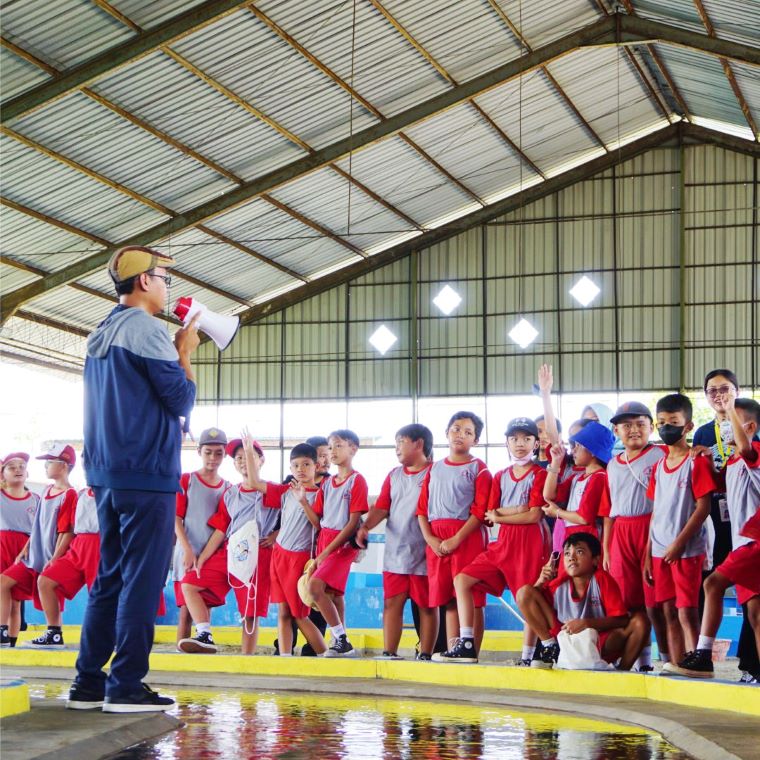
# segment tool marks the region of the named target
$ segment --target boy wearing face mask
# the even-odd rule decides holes
[[[698,607],[702,568],[707,548],[705,522],[709,514],[711,496],[717,485],[710,461],[704,456],[692,458],[686,437],[693,427],[691,402],[686,396],[676,393],[660,398],[656,407],[658,431],[668,450],[667,456],[655,464],[646,495],[654,501],[649,540],[645,557],[645,580],[654,587],[656,601],[663,604],[670,655],[675,662],[680,662],[685,651],[692,651],[696,646],[699,629]],[[664,670],[668,671],[672,663],[665,663]]]

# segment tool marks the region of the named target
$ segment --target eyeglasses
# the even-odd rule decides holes
[[[724,396],[729,394],[733,390],[733,386],[725,385],[717,387],[710,387],[705,390],[705,395],[710,398],[715,398],[719,395]]]
[[[627,432],[635,429],[642,430],[648,427],[651,423],[648,421],[635,421],[631,422],[626,422],[618,423],[618,426]]]
[[[167,288],[171,287],[172,277],[168,275],[163,275],[150,273],[146,273],[148,277],[153,277],[161,279],[164,281]]]

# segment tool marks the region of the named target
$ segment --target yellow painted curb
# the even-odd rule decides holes
[[[13,679],[15,680],[3,680],[0,684],[0,718],[3,718],[29,711],[30,709],[30,703],[29,690],[27,685],[24,681]]]
[[[491,631],[484,634],[483,648],[485,651],[500,652],[520,652],[522,648],[522,631]],[[351,629],[349,633],[352,642],[357,649],[366,649],[382,651],[384,647],[382,629]],[[241,642],[241,628],[233,626],[212,627],[215,643],[225,646],[239,646]],[[160,644],[173,644],[176,640],[176,628],[172,626],[156,626],[153,642]],[[259,645],[272,647],[278,634],[276,628],[262,627],[259,633]],[[402,633],[400,649],[412,651],[418,639],[415,631],[405,629]],[[80,639],[80,626],[63,626],[64,639],[67,645],[78,644]],[[31,640],[46,630],[46,626],[38,625],[30,626],[28,630],[19,636],[19,643]],[[299,635],[299,641],[303,644],[303,638]]]
[[[214,655],[189,655],[153,652],[150,658],[150,669],[171,672],[234,673],[240,675],[313,677],[317,678],[380,679],[454,687],[485,688],[571,695],[643,699],[705,709],[724,710],[760,717],[760,689],[726,683],[715,683],[633,673],[547,670],[511,667],[499,665],[444,665],[405,661],[377,661],[370,659],[283,658],[270,656]],[[74,667],[77,651],[61,651],[49,652],[17,648],[0,650],[0,666]]]

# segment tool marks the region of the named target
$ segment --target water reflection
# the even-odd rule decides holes
[[[161,689],[179,700],[175,713],[187,726],[156,741],[132,747],[115,756],[118,760],[202,760],[206,758],[291,760],[305,758],[309,760],[475,760],[684,760],[689,757],[656,735],[645,730],[560,714],[552,715],[430,701],[274,693],[175,691]],[[32,688],[32,696],[61,697],[66,691],[59,686]]]

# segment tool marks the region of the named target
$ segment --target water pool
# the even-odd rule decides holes
[[[114,756],[120,760],[199,760],[207,758],[292,760],[300,757],[324,760],[392,760],[408,758],[510,760],[610,760],[619,758],[635,760],[684,760],[689,756],[666,742],[660,735],[642,729],[561,714],[545,714],[447,702],[266,692],[174,690],[167,687],[161,691],[178,699],[178,706],[172,713],[187,725],[159,739],[129,748]],[[65,698],[67,688],[57,685],[31,685],[32,697]]]

